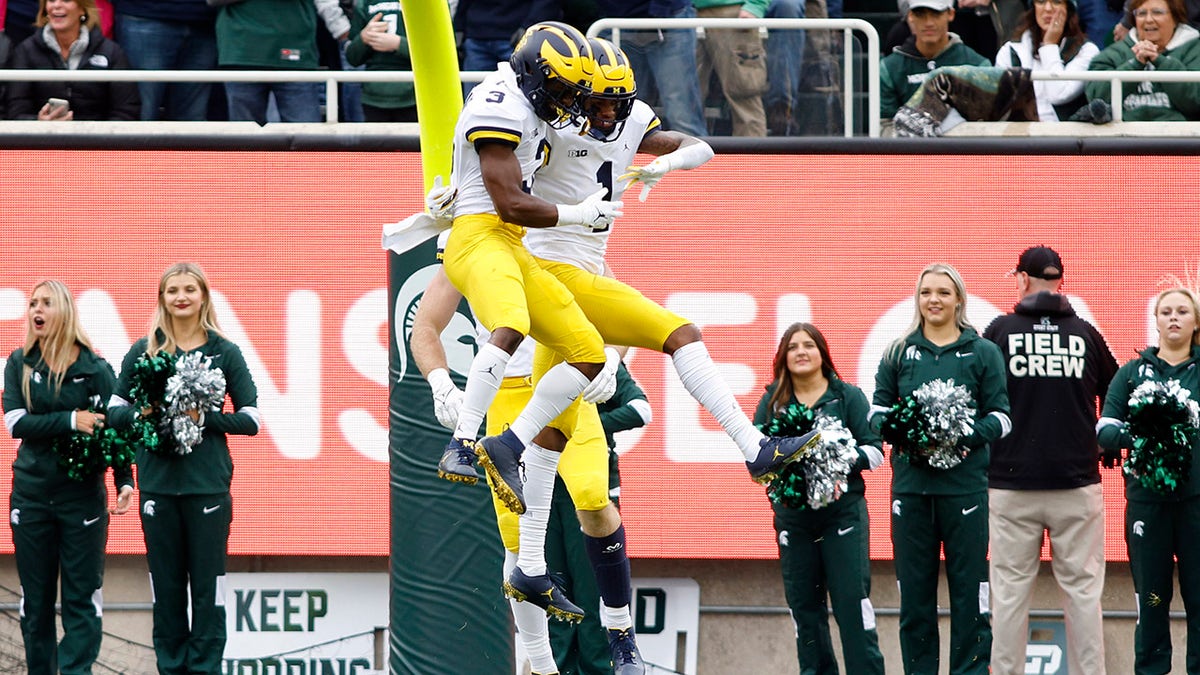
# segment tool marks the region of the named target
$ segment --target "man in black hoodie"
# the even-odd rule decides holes
[[[989,479],[991,561],[990,566],[993,623],[992,672],[998,675],[1024,674],[1030,602],[1038,570],[1044,531],[1049,531],[1054,559],[1053,570],[1065,603],[1069,672],[1104,675],[1105,669],[1101,604],[1105,568],[1104,545],[1104,513],[1095,429],[1097,401],[1103,401],[1109,382],[1118,366],[1104,338],[1094,326],[1078,316],[1065,295],[1058,294],[1064,270],[1060,255],[1049,247],[1037,246],[1023,251],[1013,272],[1022,298],[1011,312],[992,321],[983,336],[998,345],[1005,357],[1013,432],[993,443]]]

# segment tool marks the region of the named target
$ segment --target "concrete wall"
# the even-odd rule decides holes
[[[728,675],[754,672],[778,674],[798,673],[793,628],[784,603],[779,561],[634,560],[634,577],[689,577],[701,584],[701,607],[698,675]],[[105,630],[114,637],[106,639],[101,658],[112,664],[125,665],[127,673],[139,673],[150,664],[151,620],[148,611],[125,606],[149,604],[150,598],[145,562],[141,556],[109,556],[105,585]],[[278,558],[240,557],[231,559],[230,572],[387,572],[386,558]],[[898,637],[898,595],[891,563],[877,561],[873,565],[872,600],[877,610],[880,641],[889,672],[901,673]],[[1105,641],[1108,667],[1110,673],[1132,673],[1133,619],[1110,618],[1105,621]],[[1105,611],[1133,610],[1133,590],[1126,564],[1109,564],[1104,603]],[[1047,563],[1043,563],[1034,598],[1034,609],[1058,609],[1058,593]],[[0,626],[0,659],[19,657],[19,630],[11,617]],[[1182,620],[1173,621],[1175,651],[1174,672],[1184,672],[1185,627]],[[15,591],[19,585],[12,556],[1,556],[0,561],[0,587]],[[948,619],[944,617],[941,622],[943,654],[949,635]],[[15,597],[5,594],[0,602],[15,602]],[[943,582],[940,606],[947,606]],[[1172,609],[1183,610],[1177,596]],[[834,625],[834,642],[839,645]]]

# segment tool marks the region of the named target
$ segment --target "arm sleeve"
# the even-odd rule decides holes
[[[889,120],[894,117],[898,109],[905,101],[901,97],[896,84],[893,80],[893,74],[884,61],[880,68],[880,120]]]
[[[1158,84],[1169,98],[1173,107],[1180,111],[1189,119],[1195,119],[1200,116],[1200,82],[1162,82]],[[1172,55],[1161,55],[1154,62],[1154,67],[1159,70],[1179,71],[1200,69],[1200,65],[1195,59],[1189,64]],[[1200,48],[1194,51],[1200,55]]]
[[[131,377],[135,363],[144,351],[144,342],[138,341],[126,354],[122,362],[121,373],[116,382],[115,388],[108,404],[107,423],[115,429],[122,430],[128,428],[132,423],[135,417],[140,411],[132,407],[131,384]]]
[[[1113,450],[1130,446],[1129,434],[1125,429],[1125,421],[1128,414],[1128,401],[1131,391],[1130,374],[1139,360],[1135,359],[1119,369],[1110,382],[1104,402],[1102,413],[1096,427],[1098,444],[1104,449]]]
[[[206,412],[206,426],[222,433],[253,436],[260,431],[260,415],[257,405],[257,389],[240,349],[228,342],[224,360],[226,388],[233,407],[233,412],[213,411]]]
[[[96,381],[97,385],[94,394],[100,396],[102,401],[109,401],[115,389],[116,383],[116,377],[110,364],[105,360],[99,359],[101,364]],[[132,487],[134,483],[132,465],[123,467],[114,467],[113,472],[114,487],[119,491],[121,487],[127,485]],[[106,422],[110,416],[106,414]]]
[[[854,468],[857,471],[870,470],[880,465],[883,459],[882,449],[882,441],[878,433],[872,429],[868,417],[870,407],[864,394],[859,388],[847,385],[844,387],[845,415],[844,424],[853,436],[859,448],[859,459]]]
[[[878,432],[883,420],[883,414],[894,406],[899,400],[898,383],[898,354],[893,354],[893,349],[889,348],[881,359],[875,378],[875,389],[873,395],[871,408],[868,417],[872,430]]]
[[[110,105],[108,119],[115,121],[139,121],[141,107],[139,91],[137,82],[110,82],[109,87]],[[115,50],[115,65],[112,69],[123,70],[131,70],[131,64],[124,51],[118,46]]]
[[[1055,44],[1043,45],[1038,52],[1043,71],[1060,73],[1067,72],[1082,72],[1087,71],[1092,61],[1098,53],[1098,49],[1092,42],[1087,42],[1080,49],[1073,59],[1068,64],[1062,61],[1060,46]],[[1085,83],[1077,80],[1047,80],[1034,82],[1036,98],[1055,104],[1066,103],[1076,98],[1083,92]]]
[[[7,102],[7,118],[12,119],[36,119],[37,112],[41,105],[34,102],[36,83],[29,81],[16,81],[8,83]],[[34,68],[25,54],[26,50],[15,47],[11,64],[12,69],[29,69]]]
[[[364,43],[361,37],[361,32],[369,20],[363,3],[356,3],[351,22],[350,33],[350,39],[345,54],[348,63],[356,67],[364,65],[373,50]]]
[[[774,382],[761,397],[757,405],[753,418],[753,423],[757,426],[763,426],[769,423],[773,416],[770,407],[770,399],[775,388]]]
[[[599,408],[599,414],[602,426],[606,436],[630,429],[642,427],[652,420],[651,410],[646,395],[628,371],[625,365],[620,363],[617,374],[617,388],[615,396]]]
[[[3,400],[6,426],[14,439],[42,439],[69,434],[72,430],[72,410],[38,413],[29,411],[21,389],[21,379],[24,366],[23,356],[16,352],[7,360],[5,368],[5,385]]]
[[[1094,57],[1089,67],[1089,71],[1110,71],[1133,70],[1135,66],[1140,70],[1141,64],[1130,55],[1130,51],[1125,42],[1112,44]],[[1085,92],[1089,100],[1099,99],[1111,102],[1111,84],[1107,81],[1098,81],[1085,83]],[[1123,87],[1123,92],[1128,93],[1129,87]]]
[[[338,0],[313,0],[317,12],[328,31],[335,39],[347,34],[350,29],[350,23],[342,11]]]
[[[988,341],[980,340],[978,349],[982,363],[979,386],[979,410],[980,418],[976,421],[974,431],[964,442],[971,447],[980,447],[1008,434],[1012,427],[1004,363],[998,347]]]

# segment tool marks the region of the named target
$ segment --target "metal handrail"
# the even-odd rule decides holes
[[[879,75],[879,36],[874,26],[863,19],[700,18],[645,19],[641,18],[609,19],[596,20],[588,29],[587,36],[596,37],[604,30],[612,30],[611,41],[620,46],[620,29],[639,30],[661,30],[695,28],[756,28],[797,30],[843,30],[844,60],[843,78],[844,114],[844,136],[853,136],[853,81],[852,34],[855,29],[863,32],[867,39],[867,76],[868,106],[866,111],[868,136],[877,138],[880,134],[879,104],[880,98]]]
[[[310,71],[195,70],[120,70],[0,69],[0,81],[183,82],[323,82],[326,87],[326,123],[338,123],[338,82],[414,82],[413,71],[314,70]],[[845,45],[844,96],[852,93],[852,66],[850,36],[854,29],[862,30],[867,36],[868,136],[879,137],[879,72],[878,35],[872,25],[859,19],[604,19],[594,23],[587,33],[591,35],[612,28],[614,42],[618,41],[620,28],[659,28],[678,22],[680,28],[704,26],[720,28],[764,25],[769,28],[824,30],[843,29],[846,35]],[[1133,71],[1032,72],[1032,80],[1058,80],[1111,83],[1111,101],[1121,101],[1124,82],[1200,82],[1200,71],[1143,70]],[[460,71],[462,82],[480,82],[490,73],[486,71]],[[852,106],[847,98],[845,109],[845,136],[852,136]],[[1122,122],[1122,105],[1112,105],[1113,122]]]

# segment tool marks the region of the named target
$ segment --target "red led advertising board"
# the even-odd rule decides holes
[[[254,438],[233,437],[235,515],[230,553],[261,555],[388,555],[387,376],[387,257],[379,248],[380,226],[421,208],[420,162],[417,153],[135,151],[0,151],[4,265],[0,269],[0,355],[5,356],[23,340],[26,294],[40,277],[61,277],[75,292],[85,326],[101,354],[115,365],[146,328],[154,310],[157,276],[173,261],[194,260],[207,269],[225,333],[242,347],[258,386],[264,429]],[[842,377],[870,391],[882,349],[912,321],[915,277],[928,262],[949,262],[961,271],[969,291],[968,315],[978,328],[1016,302],[1015,281],[1005,276],[1024,247],[1043,243],[1059,249],[1067,269],[1066,294],[1103,330],[1121,363],[1154,338],[1148,307],[1163,275],[1196,276],[1200,253],[1194,234],[1200,200],[1193,189],[1200,158],[1014,156],[721,155],[697,170],[670,175],[641,204],[632,192],[610,241],[610,263],[619,277],[702,326],[710,352],[747,412],[752,412],[770,376],[770,360],[783,326],[809,319],[825,332]],[[622,508],[634,557],[767,558],[777,555],[764,489],[748,480],[740,455],[711,418],[687,395],[662,355],[636,351],[630,369],[649,395],[655,418],[648,427],[618,437],[622,460]],[[888,558],[888,463],[867,476],[874,558]],[[1108,559],[1123,560],[1120,473],[1104,470]],[[142,552],[137,515],[114,518],[108,550],[118,553]],[[0,485],[10,486],[14,440],[1,435]],[[1131,178],[1131,160],[1163,167]],[[0,527],[0,552],[12,551],[9,530]]]

